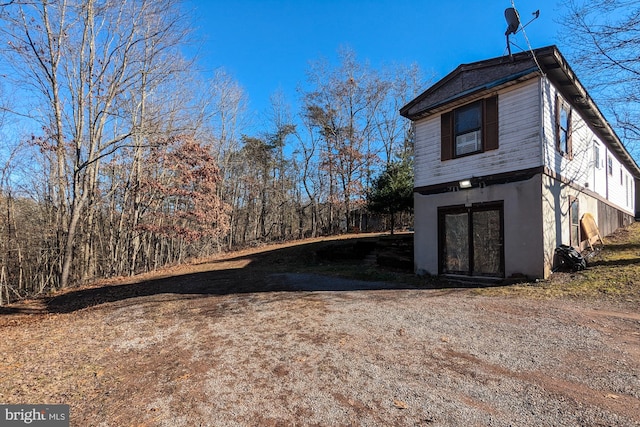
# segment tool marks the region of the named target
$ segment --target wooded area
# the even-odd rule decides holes
[[[180,0],[7,0],[0,3],[0,265],[0,304],[30,295],[40,294],[104,277],[133,274],[243,246],[336,233],[391,227],[391,222],[380,224],[373,211],[388,215],[405,209],[407,201],[394,195],[411,193],[397,187],[411,181],[404,171],[411,170],[412,130],[397,110],[427,85],[416,65],[397,65],[378,70],[359,60],[351,49],[340,49],[337,65],[326,60],[311,61],[294,109],[280,92],[272,96],[271,109],[258,132],[251,122],[256,114],[248,110],[249,97],[231,75],[220,69],[210,73],[199,72],[197,59],[188,55],[196,42],[190,28],[193,20]],[[605,110],[631,153],[638,154],[638,34],[640,6],[637,0],[569,0],[565,6],[562,39],[571,62]]]
[[[0,304],[105,277],[129,275],[251,244],[371,229],[371,216],[365,198],[379,175],[396,163],[411,161],[412,139],[409,123],[400,117],[397,110],[424,86],[417,66],[397,66],[378,71],[358,61],[354,52],[341,49],[339,66],[320,60],[310,64],[305,87],[300,90],[299,111],[292,111],[282,94],[274,94],[265,130],[249,132],[247,96],[231,76],[220,70],[206,77],[197,71],[196,60],[185,55],[191,39],[188,17],[178,0],[66,0],[43,2],[12,1],[0,5],[2,54],[6,79],[1,89],[0,131],[2,135],[0,197]]]

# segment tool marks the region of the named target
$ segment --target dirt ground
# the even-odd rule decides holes
[[[69,404],[72,426],[382,426],[640,426],[640,311],[635,305],[593,301],[479,295],[472,289],[420,289],[380,282],[364,282],[308,273],[273,271],[259,255],[249,252],[168,271],[164,277],[147,277],[76,290],[50,299],[27,302],[3,309],[0,319],[0,403]]]

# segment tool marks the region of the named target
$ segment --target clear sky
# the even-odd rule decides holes
[[[197,37],[201,39],[200,66],[208,70],[222,67],[246,90],[251,103],[251,109],[260,112],[268,108],[270,96],[277,90],[283,91],[289,102],[296,104],[296,86],[305,82],[309,62],[324,58],[335,61],[339,47],[348,47],[355,51],[360,62],[367,61],[375,68],[385,64],[418,64],[425,73],[440,78],[461,64],[506,54],[504,9],[512,6],[512,0],[409,1],[405,0],[188,0],[187,6],[195,9]],[[539,9],[540,17],[524,29],[533,48],[556,44],[562,51],[562,45],[557,38],[558,29],[557,16],[563,13],[557,0],[514,0],[524,25],[533,17],[532,13]],[[513,47],[514,53],[528,48],[523,33],[510,37],[521,49]]]

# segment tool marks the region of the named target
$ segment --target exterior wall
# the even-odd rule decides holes
[[[603,201],[598,201],[597,214],[597,223],[601,236],[606,236],[612,233],[620,227],[624,227],[635,221],[634,217],[631,215],[623,212]]]
[[[635,217],[640,220],[640,179],[636,179],[634,180],[635,194],[636,208],[635,213]]]
[[[540,102],[539,79],[534,79],[517,86],[513,86],[498,93],[499,149],[446,161],[441,161],[440,143],[441,133],[440,115],[435,115],[416,122],[415,127],[415,187],[425,186],[474,177],[526,169],[542,165],[540,145]]]
[[[548,79],[542,79],[543,115],[543,128],[542,135],[544,163],[552,173],[579,187],[589,189],[608,201],[627,214],[634,215],[635,199],[635,186],[633,178],[628,169],[622,164],[582,118],[578,109],[572,107],[572,158],[565,157],[556,149],[555,136],[555,102],[556,96],[562,97]],[[600,162],[596,164],[595,153],[596,145],[600,151]],[[612,173],[609,173],[608,161],[611,157]],[[597,218],[597,209],[590,212]]]
[[[612,169],[610,174],[608,168],[608,160],[605,160],[605,167],[606,175],[605,179],[606,191],[605,197],[613,204],[625,212],[630,214],[634,214],[634,200],[632,195],[635,195],[634,179],[626,168],[618,160],[613,153],[607,150],[606,156],[611,157]]]
[[[589,188],[596,193],[606,197],[608,184],[607,171],[607,158],[608,150],[605,144],[601,142],[599,138],[593,136],[592,141],[593,150],[592,157],[590,164],[593,172],[592,173],[589,181]],[[595,154],[596,146],[599,152],[599,158],[597,163],[596,161]]]
[[[541,175],[537,175],[526,181],[430,195],[415,194],[414,200],[415,236],[414,240],[415,268],[416,272],[426,272],[430,274],[438,274],[438,207],[444,207],[494,201],[504,201],[504,233],[505,277],[524,275],[532,278],[545,276],[545,267],[540,256],[543,250],[541,192]]]
[[[542,175],[542,207],[544,250],[543,248],[544,260],[544,278],[548,277],[552,270],[554,261],[554,249],[563,244],[571,246],[570,231],[570,218],[569,211],[571,198],[577,198],[579,206],[579,217],[588,212],[592,213],[596,218],[598,211],[598,200],[579,190],[548,175]]]
[[[569,214],[570,200],[575,197],[578,201],[580,218],[587,212],[592,214],[596,218],[601,236],[606,236],[619,228],[630,224],[633,220],[633,216],[620,210],[608,203],[592,192],[583,190],[567,184],[548,175],[542,175],[542,195],[545,277],[551,272],[555,248],[562,244],[571,245],[570,232],[570,218]],[[586,242],[582,242],[582,250],[586,246]]]

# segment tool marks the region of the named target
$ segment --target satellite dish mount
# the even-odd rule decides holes
[[[511,59],[512,55],[509,37],[512,34],[516,34],[523,29],[540,16],[540,11],[538,10],[532,14],[535,16],[528,22],[523,26],[521,26],[520,17],[519,12],[513,7],[509,7],[504,12],[508,27],[505,33],[508,52]]]

